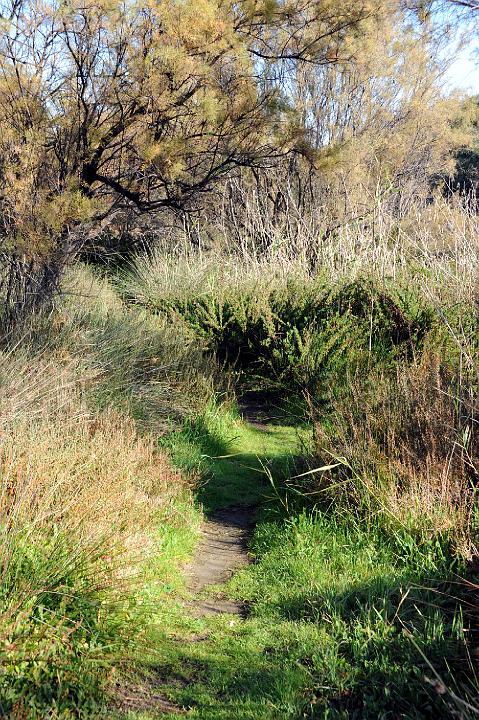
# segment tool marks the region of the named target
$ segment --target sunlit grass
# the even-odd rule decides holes
[[[294,427],[276,426],[271,433],[246,425],[224,410],[193,431],[189,428],[170,446],[174,454],[184,442],[197,456],[210,480],[207,508],[226,506],[231,500],[262,503],[250,549],[255,562],[236,573],[226,588],[229,596],[248,603],[250,613],[245,621],[231,615],[195,619],[171,597],[171,612],[158,617],[151,629],[157,651],[148,661],[157,692],[182,707],[189,708],[189,716],[206,720],[342,718],[359,711],[366,718],[384,717],[397,708],[409,718],[446,717],[452,707],[450,697],[437,694],[425,678],[430,670],[421,653],[449,679],[449,668],[462,666],[464,649],[461,619],[447,599],[434,591],[443,586],[453,569],[447,550],[434,542],[420,543],[406,532],[387,533],[379,517],[375,523],[363,526],[350,515],[300,509],[297,498],[288,503],[282,479],[303,442]],[[269,467],[278,495],[274,496],[267,481],[259,486],[260,493],[243,493],[246,487],[257,484],[259,466]],[[217,435],[213,447],[229,454],[230,458],[204,457],[214,429]],[[153,713],[130,714],[135,720],[171,716]],[[291,454],[283,453],[286,442]],[[281,492],[284,503],[277,503]]]

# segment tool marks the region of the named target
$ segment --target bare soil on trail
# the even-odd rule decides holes
[[[269,425],[282,418],[282,413],[268,402],[261,393],[249,393],[247,397],[243,398],[240,404],[240,409],[241,415],[244,420],[258,429],[267,430]]]
[[[233,505],[218,510],[204,520],[201,530],[201,537],[192,560],[185,569],[187,588],[191,598],[185,603],[190,615],[195,618],[210,617],[222,614],[236,615],[240,620],[248,615],[248,607],[246,603],[229,599],[222,588],[237,570],[251,562],[248,552],[248,541],[256,523],[256,505]],[[162,682],[153,675],[134,682],[118,684],[117,689],[118,706],[127,711],[159,711],[166,714],[186,714],[188,710],[171,702],[158,692]],[[242,403],[240,408],[243,419],[261,431],[267,432],[270,423],[276,419],[274,410],[266,409],[264,399],[259,395],[250,397]],[[192,634],[190,642],[201,642],[208,639],[209,633],[204,634]]]
[[[150,711],[173,714],[184,714],[185,710],[167,699],[156,691],[156,682],[154,676],[133,682],[124,681],[117,684],[115,695],[114,707],[123,713],[138,712],[148,712]]]
[[[186,604],[190,614],[197,618],[226,614],[236,615],[240,618],[246,618],[249,609],[245,603],[228,599],[221,588],[237,570],[251,561],[247,550],[249,538],[254,528],[256,519],[256,505],[236,505],[220,509],[203,522],[201,537],[192,560],[186,568],[187,588],[192,597]],[[153,674],[131,681],[117,682],[115,707],[125,712],[159,712],[167,714],[186,714],[187,710],[170,701],[158,691],[163,682]],[[268,422],[275,419],[273,414],[266,411],[261,397],[252,397],[241,405],[241,413],[244,420],[262,431],[268,430]],[[191,642],[199,642],[208,639],[208,634],[191,636]]]
[[[256,512],[255,506],[232,506],[218,511],[209,519],[204,522],[202,529],[202,535],[193,560],[189,567],[189,575],[188,588],[195,596],[189,604],[194,617],[210,616],[223,613],[235,614],[245,618],[248,611],[246,604],[226,598],[220,589],[215,593],[207,592],[208,588],[227,582],[238,569],[250,562],[247,550],[248,539],[254,527]],[[242,402],[240,408],[243,419],[261,430],[266,430],[268,421],[272,419],[265,407],[263,398],[259,395],[250,397]]]
[[[210,586],[220,585],[228,581],[237,570],[250,562],[247,547],[248,539],[254,527],[257,508],[253,506],[235,506],[220,510],[203,523],[202,536],[189,569],[188,589],[196,596],[189,604],[193,615],[197,617],[227,613],[244,617],[249,613],[245,603],[229,600],[220,590],[216,593],[205,593]],[[260,430],[267,430],[269,422],[275,418],[275,412],[265,406],[265,402],[261,393],[251,393],[240,403],[240,411],[243,419]]]
[[[245,617],[247,613],[247,605],[226,598],[219,587],[217,592],[207,592],[211,586],[221,585],[229,579],[235,571],[250,561],[247,550],[248,537],[254,526],[255,508],[250,506],[236,506],[220,510],[203,523],[202,535],[194,557],[187,570],[188,581],[187,586],[194,598],[187,603],[191,615],[197,618],[225,613]],[[124,681],[117,684],[115,695],[115,707],[125,712],[159,712],[169,714],[186,714],[187,710],[171,702],[156,690],[156,686],[159,681],[152,675],[132,682]],[[191,642],[200,642],[208,637],[199,635],[191,637]]]
[[[216,593],[209,593],[205,597],[205,592],[209,587],[222,584],[229,580],[233,573],[250,561],[247,550],[247,541],[254,525],[255,507],[238,506],[223,509],[204,522],[202,530],[202,536],[193,560],[189,568],[189,577],[188,588],[196,597],[189,603],[193,615],[198,617],[223,613],[235,614],[244,617],[247,613],[247,608],[244,603],[233,601],[224,597],[220,590]]]

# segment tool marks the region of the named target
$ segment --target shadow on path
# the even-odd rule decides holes
[[[249,562],[247,543],[254,524],[255,507],[239,506],[218,511],[203,524],[201,539],[192,562],[188,569],[189,578],[187,588],[196,596],[188,605],[193,616],[198,617],[226,613],[246,616],[247,609],[244,603],[227,599],[220,590],[212,597],[203,597],[201,592],[213,585],[219,585],[228,581],[234,572]]]

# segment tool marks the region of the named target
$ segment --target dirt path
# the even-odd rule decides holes
[[[261,393],[250,393],[247,398],[242,401],[240,407],[241,417],[252,426],[263,430],[267,430],[270,423],[275,421],[282,417],[282,414],[278,412],[278,408],[276,408],[266,401]]]
[[[242,566],[248,563],[247,541],[254,524],[255,509],[251,507],[230,507],[217,512],[212,518],[204,522],[201,539],[193,560],[189,568],[189,577],[188,588],[195,596],[190,605],[193,615],[197,617],[225,613],[237,614],[243,616],[247,613],[247,609],[243,603],[230,600],[224,597],[220,590],[216,593],[205,595],[208,588],[225,583]]]
[[[202,537],[197,547],[195,555],[187,570],[188,581],[187,586],[194,598],[187,603],[190,614],[196,618],[225,613],[246,617],[247,612],[246,604],[227,599],[219,587],[217,592],[211,592],[211,588],[227,582],[234,572],[249,562],[247,547],[248,537],[254,526],[255,508],[251,506],[236,506],[217,511],[211,519],[205,521],[202,528]],[[115,706],[125,712],[150,712],[170,714],[185,714],[185,709],[166,699],[163,695],[156,692],[156,682],[154,673],[132,682],[125,681],[117,683]],[[204,639],[199,637],[196,641]]]
[[[188,589],[196,596],[189,604],[192,614],[196,617],[208,616],[224,613],[236,614],[244,617],[247,613],[247,608],[244,603],[227,599],[219,588],[217,593],[208,592],[209,588],[227,582],[238,569],[250,561],[247,550],[247,541],[254,526],[256,511],[255,506],[231,506],[218,511],[209,519],[204,522],[202,529],[202,536],[189,569]],[[245,403],[240,408],[243,419],[258,429],[266,431],[269,418],[261,398]]]

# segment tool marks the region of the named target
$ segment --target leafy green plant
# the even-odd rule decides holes
[[[173,322],[185,323],[221,361],[233,364],[246,377],[274,390],[292,387],[297,394],[315,391],[321,383],[335,381],[328,379],[367,364],[391,362],[400,355],[409,360],[421,350],[423,340],[436,321],[433,306],[425,298],[399,285],[381,284],[368,275],[351,282],[332,282],[326,278],[275,273],[274,269],[261,275],[254,265],[250,275],[245,264],[243,274],[227,265],[223,271],[206,266],[196,283],[175,276],[179,283],[175,290],[172,277],[163,267],[159,268],[160,258],[139,257],[129,272],[120,277],[119,286],[128,300],[169,318]],[[166,257],[164,263],[168,269],[171,260]]]

